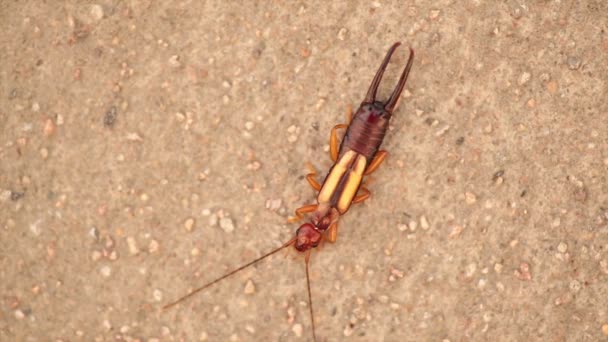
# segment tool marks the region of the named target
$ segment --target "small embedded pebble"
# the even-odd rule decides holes
[[[95,227],[91,227],[89,230],[89,234],[93,239],[98,240],[99,240],[99,230]]]
[[[157,240],[151,240],[148,246],[148,251],[149,253],[153,253],[157,252],[159,248],[159,244]]]
[[[185,229],[189,232],[193,230],[195,221],[193,218],[189,218],[185,220],[184,225]]]
[[[344,40],[346,35],[348,32],[348,30],[346,28],[342,27],[338,32],[337,38],[342,41]]]
[[[254,123],[250,121],[247,121],[245,124],[245,128],[248,130],[252,130],[254,127]]]
[[[104,117],[103,122],[106,127],[113,127],[116,121],[118,112],[117,111],[117,107],[115,106],[111,106],[109,110],[105,113]]]
[[[98,261],[102,257],[102,253],[100,251],[94,250],[96,251],[93,251],[91,255],[91,259],[94,261]]]
[[[475,194],[470,192],[466,192],[465,195],[465,202],[470,205],[470,204],[474,204],[476,202],[476,198],[477,199]]]
[[[41,148],[39,151],[40,155],[43,159],[47,159],[49,155],[49,152],[47,148]]]
[[[441,11],[437,9],[432,9],[434,10],[430,10],[429,15],[429,19],[434,20],[438,18],[440,14]]]
[[[303,328],[301,324],[297,323],[293,325],[292,330],[296,336],[297,338],[301,337],[303,332]]]
[[[252,280],[248,280],[244,288],[244,293],[247,294],[251,294],[255,293],[255,286]]]
[[[134,255],[139,253],[139,249],[137,245],[136,240],[132,237],[127,237],[127,243],[130,254]]]
[[[420,217],[420,223],[421,227],[423,230],[427,230],[430,226],[428,221],[426,217],[424,215]]]
[[[110,276],[112,271],[110,267],[106,265],[107,266],[103,266],[100,270],[100,272],[104,277],[108,277]]]
[[[465,269],[465,277],[469,278],[473,276],[475,274],[477,267],[476,263],[471,263],[467,265]]]
[[[460,235],[464,229],[463,227],[459,225],[454,225],[456,226],[453,226],[451,231],[449,235],[450,238],[455,238],[459,236],[461,236]]]
[[[529,72],[525,72],[521,74],[518,83],[520,84],[518,85],[523,85],[528,82],[531,78],[531,74]]]
[[[603,325],[602,326],[602,331],[605,336],[608,336],[608,323]]]
[[[163,294],[161,290],[157,289],[156,288],[153,292],[153,296],[156,301],[158,302],[162,301],[163,297]]]
[[[573,292],[577,292],[581,289],[581,285],[579,281],[577,280],[572,280],[569,285],[569,287]]]
[[[265,207],[270,210],[274,211],[279,209],[280,208],[282,204],[282,200],[280,198],[278,199],[268,199],[266,202]]]
[[[52,136],[55,131],[55,124],[52,119],[48,118],[45,122],[45,124],[43,130],[44,136],[47,137]]]
[[[171,67],[176,68],[177,68],[181,66],[180,57],[179,55],[174,55],[169,58],[168,63]]]
[[[23,311],[19,309],[15,310],[14,314],[16,319],[20,320],[26,317],[25,316],[25,315]]]
[[[102,6],[100,5],[94,4],[96,5],[92,5],[90,10],[91,18],[97,21],[101,20],[104,16],[104,11]]]
[[[568,247],[566,243],[562,242],[559,243],[557,248],[560,253],[565,253],[567,251]]]
[[[581,65],[581,59],[575,56],[570,56],[567,58],[567,62],[568,66],[571,70],[575,70],[579,69]]]
[[[234,225],[232,219],[228,217],[224,217],[219,220],[219,224],[222,229],[226,232],[229,233],[233,231],[234,231]]]

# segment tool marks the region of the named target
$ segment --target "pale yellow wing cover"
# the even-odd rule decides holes
[[[342,156],[334,166],[327,177],[317,198],[319,205],[326,204],[335,205],[340,214],[344,214],[348,209],[361,183],[366,167],[367,161],[365,157],[351,150],[343,154]],[[336,191],[342,191],[339,193]]]

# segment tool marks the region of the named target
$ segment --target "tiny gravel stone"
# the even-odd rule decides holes
[[[154,253],[158,251],[159,249],[159,244],[157,240],[151,240],[148,246],[148,249],[149,253]]]
[[[451,231],[449,235],[450,238],[454,238],[459,237],[462,232],[464,229],[463,227],[459,225],[454,225],[456,226],[453,226]]]
[[[426,217],[424,215],[420,217],[420,224],[422,229],[425,230],[429,229],[430,226],[428,221]]]
[[[163,294],[161,290],[157,289],[156,288],[153,292],[153,297],[155,301],[160,302],[161,302],[163,298]]]
[[[405,224],[399,224],[398,226],[398,230],[401,231],[406,231],[408,228],[409,227]]]
[[[47,148],[41,148],[39,151],[40,155],[43,159],[47,159],[49,155],[49,152]]]
[[[282,200],[280,199],[268,199],[265,205],[267,209],[274,211],[279,210],[282,204]]]
[[[207,341],[208,339],[208,333],[203,331],[199,336],[199,341]]]
[[[251,294],[255,293],[255,286],[252,280],[248,280],[245,286],[244,291],[245,294]]]
[[[19,309],[18,309],[14,311],[15,318],[19,320],[23,319],[24,317],[25,319],[25,315],[23,311]]]
[[[179,55],[174,55],[169,58],[168,63],[171,67],[176,68],[177,68],[181,66],[180,57]]]
[[[343,27],[338,32],[337,38],[342,41],[345,40],[345,37],[348,32],[348,30],[347,29]]]
[[[228,217],[224,217],[219,220],[219,224],[222,229],[227,233],[234,231],[234,225],[232,219]]]
[[[99,230],[95,227],[91,227],[89,230],[89,234],[93,239],[98,240],[99,240]]]
[[[352,327],[350,326],[352,325],[346,325],[346,326],[343,332],[344,336],[348,337],[352,335],[354,331]]]
[[[55,131],[55,124],[52,119],[48,118],[45,122],[45,124],[43,130],[44,136],[47,137],[52,136]]]
[[[245,128],[248,130],[252,130],[254,127],[254,123],[250,121],[247,121],[245,124]]]
[[[409,222],[408,226],[410,230],[411,231],[415,231],[417,227],[417,222],[413,220]]]
[[[289,143],[293,143],[297,141],[298,139],[299,138],[295,135],[290,135],[287,140],[288,140]]]
[[[90,12],[92,19],[96,20],[98,21],[102,19],[104,15],[103,7],[99,5],[95,4],[96,5],[92,5],[91,8]]]
[[[112,271],[110,267],[106,265],[107,266],[103,266],[100,270],[100,272],[104,277],[108,277],[110,276]]]
[[[520,75],[519,82],[518,80],[519,85],[523,85],[528,82],[531,78],[531,74],[529,72],[525,72]]]
[[[503,266],[502,264],[498,263],[497,262],[494,266],[494,268],[495,272],[500,274],[502,272]]]
[[[603,325],[602,326],[602,331],[605,336],[608,336],[608,323]]]
[[[465,276],[468,278],[472,277],[476,271],[477,267],[476,263],[471,263],[467,265],[465,269]]]
[[[143,141],[143,139],[138,133],[134,132],[129,132],[131,133],[127,133],[126,139],[130,141]]]
[[[466,192],[465,195],[465,202],[470,205],[470,204],[474,204],[476,201],[476,195],[470,192]]]
[[[568,247],[566,243],[562,242],[559,243],[557,248],[560,253],[565,253],[567,251]]]
[[[127,237],[127,241],[128,247],[130,254],[135,255],[139,253],[139,249],[137,245],[136,241],[133,237],[129,236],[131,237]]]
[[[571,70],[575,70],[579,69],[581,65],[581,59],[575,56],[569,56],[567,59],[568,66]]]
[[[432,9],[434,10],[430,10],[429,15],[429,19],[434,20],[438,18],[440,14],[441,11],[437,9]]]
[[[96,251],[93,251],[91,255],[91,259],[94,261],[98,261],[102,257],[102,253],[100,251],[94,250]]]
[[[118,112],[117,111],[117,107],[115,106],[111,106],[109,110],[105,113],[104,117],[103,122],[106,127],[113,127],[116,121]]]
[[[577,280],[572,280],[569,285],[569,287],[572,291],[576,293],[577,292],[581,289],[581,285],[579,281]]]
[[[185,229],[189,232],[193,230],[195,221],[194,218],[189,218],[185,220],[184,225]]]
[[[301,324],[297,323],[292,326],[292,330],[293,332],[298,338],[302,336],[303,330],[303,328]]]

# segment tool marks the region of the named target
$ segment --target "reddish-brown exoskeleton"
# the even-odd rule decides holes
[[[370,192],[363,184],[363,178],[376,170],[387,156],[387,152],[379,149],[388,128],[389,121],[400,97],[413,63],[414,52],[410,48],[410,56],[396,87],[386,102],[376,100],[377,90],[385,70],[393,53],[401,43],[397,42],[391,46],[374,78],[365,98],[353,117],[351,108],[347,112],[347,124],[336,125],[330,132],[330,156],[334,163],[322,184],[317,182],[314,169],[306,177],[311,186],[319,192],[315,203],[296,209],[296,216],[288,220],[294,222],[304,218],[304,214],[311,213],[310,221],[301,225],[293,238],[278,248],[194,290],[164,307],[165,309],[173,306],[220,281],[289,246],[293,245],[297,251],[305,253],[305,259],[309,305],[313,338],[316,342],[315,329],[309,275],[309,264],[310,252],[324,239],[330,242],[335,242],[337,238],[338,221],[341,215],[345,214],[353,203],[363,202],[370,196]],[[340,145],[338,143],[337,131],[346,128],[346,132]]]

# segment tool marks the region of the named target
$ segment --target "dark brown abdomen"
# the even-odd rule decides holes
[[[349,126],[341,144],[340,151],[340,156],[348,149],[352,150],[365,156],[369,164],[375,155],[381,145],[387,129],[390,117],[386,112],[379,108],[375,108],[372,106],[366,106],[358,110]]]

